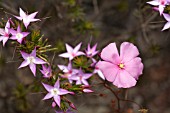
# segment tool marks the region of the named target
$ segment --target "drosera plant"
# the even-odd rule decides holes
[[[139,52],[137,47],[131,43],[127,42],[122,42],[120,49],[120,55],[116,47],[116,43],[112,43],[103,48],[100,54],[96,44],[90,47],[90,42],[87,47],[82,52],[81,47],[82,43],[80,42],[77,46],[73,47],[65,43],[67,52],[59,54],[58,56],[69,60],[66,65],[58,64],[51,64],[46,52],[54,51],[58,48],[52,48],[52,46],[48,44],[48,39],[44,39],[39,30],[29,30],[30,23],[33,22],[40,21],[40,19],[34,19],[38,12],[35,12],[29,15],[27,14],[20,8],[20,16],[13,16],[19,20],[19,22],[14,22],[12,27],[8,25],[13,21],[8,19],[5,28],[1,28],[1,35],[0,41],[3,41],[4,46],[7,40],[8,40],[16,45],[18,55],[23,61],[18,69],[28,66],[35,78],[37,74],[36,70],[42,74],[41,78],[38,82],[45,88],[41,89],[47,92],[43,100],[50,99],[52,100],[51,109],[54,109],[56,113],[73,113],[72,109],[76,110],[76,106],[71,102],[67,96],[70,94],[74,96],[85,93],[94,93],[92,87],[96,85],[92,84],[95,75],[100,76],[97,78],[100,82],[96,84],[102,85],[107,89],[111,91],[117,99],[117,105],[116,112],[121,113],[120,101],[130,102],[139,106],[139,109],[143,109],[141,106],[136,103],[136,102],[124,99],[121,99],[118,95],[112,88],[113,85],[119,88],[130,88],[135,86],[139,77],[142,73],[143,69],[143,64],[141,60],[138,56]],[[108,83],[113,82],[112,86]],[[52,67],[58,67],[57,70]],[[25,26],[19,26],[23,24]]]

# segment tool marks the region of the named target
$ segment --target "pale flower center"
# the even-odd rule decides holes
[[[16,36],[18,39],[22,39],[23,38],[23,34],[19,33],[17,33]]]
[[[119,68],[124,69],[125,65],[122,63],[121,62],[118,66]]]
[[[29,57],[28,58],[29,62],[32,63],[33,63],[35,59],[34,58],[33,56]]]
[[[51,90],[52,95],[58,95],[59,91],[57,88],[55,88]]]

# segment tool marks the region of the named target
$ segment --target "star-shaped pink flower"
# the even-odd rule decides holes
[[[125,42],[121,44],[120,49],[120,56],[119,54],[115,43],[112,43],[107,46],[103,49],[101,53],[101,58],[105,61],[100,61],[96,64],[97,66],[102,72],[107,80],[111,82],[116,86],[119,88],[129,88],[136,85],[137,80],[138,78],[142,73],[143,69],[143,65],[141,61],[141,58],[137,57],[139,54],[139,52],[136,46],[135,47],[132,43],[126,42]]]
[[[29,33],[30,32],[22,32],[20,27],[18,24],[17,31],[13,30],[14,29],[9,29],[9,31],[12,35],[10,38],[10,39],[15,40],[16,40],[21,44],[23,40]]]
[[[3,35],[1,36],[0,37],[0,41],[3,41],[3,46],[5,46],[5,44],[9,38],[10,37],[10,33],[8,28],[10,28],[10,24],[9,19],[6,24],[5,29],[0,28],[0,35]]]
[[[74,93],[61,88],[60,89],[60,84],[59,79],[58,79],[55,84],[54,86],[49,85],[42,83],[44,87],[48,92],[48,94],[42,99],[44,100],[52,98],[54,98],[54,100],[60,108],[60,101],[61,101],[60,97],[61,95],[70,94],[74,94]]]
[[[90,44],[88,44],[88,47],[86,51],[85,52],[87,57],[91,58],[96,55],[99,51],[96,51],[97,44],[95,44],[91,49]]]
[[[52,71],[50,66],[46,67],[48,66],[42,65],[42,70],[40,70],[41,72],[44,76],[42,77],[46,78],[50,78],[52,75]]]
[[[94,74],[90,73],[85,73],[81,70],[83,69],[79,69],[79,72],[75,75],[74,75],[69,78],[76,81],[76,85],[84,84],[85,85],[89,85],[89,82],[88,84],[87,79],[88,79]]]
[[[19,16],[13,16],[15,17],[19,20],[21,20],[22,22],[22,19],[24,24],[27,29],[28,26],[31,22],[40,21],[40,19],[35,19],[35,15],[36,16],[38,12],[35,12],[29,15],[27,14],[20,8],[19,10],[20,10],[19,14],[21,15]]]
[[[146,3],[150,4],[154,6],[158,6],[158,8],[160,15],[162,15],[164,10],[165,6],[170,4],[170,0],[153,0]]]
[[[37,57],[36,56],[36,47],[31,53],[31,54],[26,53],[21,51],[22,52],[20,52],[22,56],[24,59],[24,60],[20,66],[19,65],[19,69],[28,65],[29,65],[30,68],[34,76],[36,76],[36,64],[44,64],[48,63],[43,60]]]
[[[72,81],[71,77],[79,72],[79,70],[75,69],[72,68],[72,65],[70,61],[68,65],[69,66],[59,65],[58,64],[59,69],[65,73],[61,75],[61,77],[66,78],[68,79],[71,84],[72,82]]]
[[[60,57],[69,58],[69,60],[71,60],[75,57],[82,55],[84,55],[84,53],[80,51],[79,50],[81,46],[81,43],[80,43],[73,49],[70,45],[66,44],[66,48],[67,52],[65,53],[63,53],[59,55]]]

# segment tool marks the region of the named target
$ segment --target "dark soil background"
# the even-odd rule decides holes
[[[169,100],[170,91],[170,34],[169,30],[161,32],[161,29],[166,22],[163,18],[159,16],[159,13],[152,10],[150,5],[146,4],[147,0],[4,0],[0,0],[0,17],[7,21],[7,17],[11,17],[11,14],[18,15],[19,7],[21,7],[24,11],[28,11],[29,13],[37,11],[39,12],[36,17],[41,19],[43,21],[32,24],[33,25],[28,29],[41,29],[41,33],[44,34],[44,37],[49,39],[50,44],[58,47],[62,50],[64,47],[63,43],[68,43],[74,46],[80,42],[84,42],[82,48],[86,48],[87,43],[90,42],[93,44],[98,43],[98,50],[110,43],[115,42],[119,45],[125,41],[129,41],[137,45],[140,51],[140,56],[142,57],[144,65],[144,73],[139,79],[136,87],[128,89],[128,99],[133,100],[149,110],[149,113],[170,113],[170,98]],[[13,54],[15,48],[10,46],[10,43],[7,43],[6,47],[0,47],[0,113],[54,113],[54,109],[51,109],[51,101],[42,101],[44,94],[38,93],[28,93],[24,99],[24,101],[18,99],[13,95],[18,84],[22,84],[24,88],[35,82],[35,79],[28,68],[24,68],[20,70],[17,69],[21,62],[17,60],[17,55]],[[70,97],[77,107],[78,109],[77,113],[113,113],[113,107],[111,102],[114,98],[114,95],[110,93],[110,91],[106,90],[102,87],[98,87],[94,90],[98,93],[84,95],[80,95],[75,97]],[[125,109],[124,113],[138,113],[138,106],[130,103],[122,103],[122,109]],[[62,63],[61,59],[56,56],[53,63]],[[52,58],[53,54],[49,53]],[[29,105],[25,104],[29,102]]]

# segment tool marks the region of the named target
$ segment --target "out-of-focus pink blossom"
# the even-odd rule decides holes
[[[76,85],[84,84],[85,85],[89,85],[89,82],[88,84],[87,79],[88,79],[94,74],[90,73],[85,73],[81,70],[83,69],[79,69],[79,72],[75,75],[74,75],[69,78],[76,81]]]
[[[42,65],[42,70],[40,70],[41,72],[44,76],[42,77],[46,78],[50,78],[52,75],[52,71],[50,66],[46,67],[48,66]]]
[[[35,12],[29,15],[27,14],[20,8],[19,10],[20,10],[19,14],[21,15],[19,16],[13,16],[15,17],[19,20],[23,21],[24,24],[27,29],[28,26],[31,22],[40,21],[40,19],[35,19],[35,15],[36,16],[38,12]]]
[[[79,70],[75,69],[72,68],[72,64],[73,63],[69,62],[68,66],[60,65],[58,65],[59,69],[65,73],[61,75],[61,77],[66,78],[68,79],[71,84],[73,80],[72,81],[71,77],[79,72]]]
[[[121,44],[120,51],[120,56],[119,54],[115,43],[112,43],[107,46],[103,49],[101,53],[101,58],[105,61],[100,61],[96,64],[98,68],[102,71],[106,79],[111,82],[116,86],[119,88],[129,88],[136,85],[137,80],[138,78],[142,73],[143,69],[143,65],[141,61],[141,58],[137,57],[139,54],[139,52],[136,46],[135,47],[132,43],[126,42],[125,42]]]
[[[157,6],[159,11],[160,15],[162,15],[164,10],[165,6],[170,4],[170,0],[154,0],[147,2],[147,3],[154,6]]]
[[[5,29],[0,28],[0,33],[1,37],[0,35],[0,41],[3,41],[3,46],[5,46],[5,44],[9,38],[10,36],[9,27],[10,29],[10,24],[9,20],[11,19],[9,19],[6,24]]]
[[[95,44],[91,49],[90,44],[88,44],[88,47],[86,51],[85,52],[86,56],[90,58],[91,58],[96,55],[99,51],[96,51],[97,44]]]

